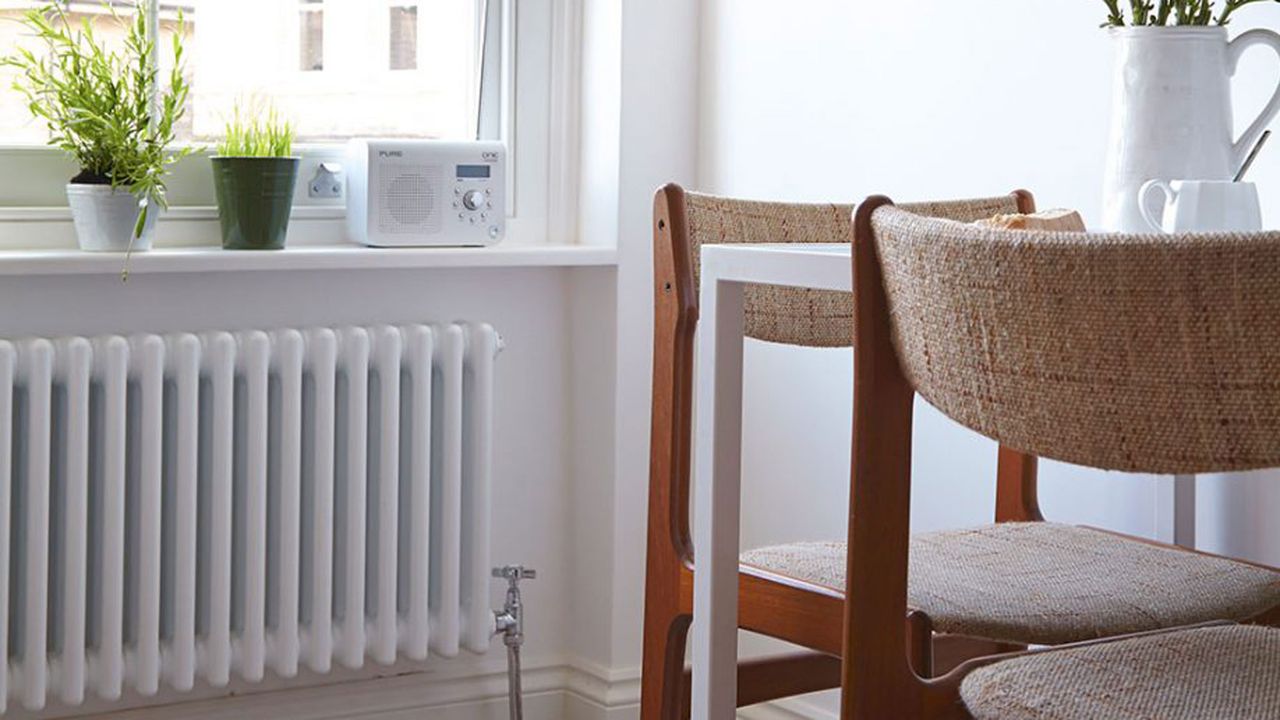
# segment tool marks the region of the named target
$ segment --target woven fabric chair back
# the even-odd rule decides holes
[[[705,244],[748,243],[849,243],[852,239],[852,205],[806,204],[744,200],[687,192],[685,203],[695,288],[700,287],[700,248]],[[751,286],[745,291],[745,332],[748,337],[785,344],[814,347],[847,347],[852,341],[853,299],[849,293],[771,286]],[[1016,195],[990,198],[904,205],[918,213],[966,222],[1018,211]]]
[[[1022,452],[1105,469],[1159,473],[1230,471],[1280,466],[1280,233],[1185,235],[1109,235],[998,230],[932,218],[890,204],[872,214],[873,241],[879,258],[896,353],[904,376],[920,395],[958,422]]]

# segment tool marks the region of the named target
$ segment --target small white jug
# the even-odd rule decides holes
[[[1138,194],[1138,206],[1147,224],[1156,232],[1174,232],[1257,231],[1261,229],[1261,216],[1258,192],[1255,184],[1246,182],[1175,180],[1171,182],[1152,180],[1144,184]],[[1157,191],[1164,197],[1162,218],[1158,217],[1151,207]]]

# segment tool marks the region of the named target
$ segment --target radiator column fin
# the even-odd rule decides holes
[[[234,396],[237,347],[235,338],[227,332],[207,334],[202,340],[208,356],[207,369],[211,409],[205,415],[210,421],[209,440],[208,482],[209,564],[207,584],[208,620],[206,644],[207,665],[206,678],[216,688],[229,683],[231,660],[232,521],[234,471]]]
[[[431,328],[424,326],[405,327],[405,360],[412,387],[410,425],[401,436],[407,438],[408,467],[402,470],[408,473],[409,501],[407,532],[407,557],[404,566],[408,568],[407,615],[407,630],[404,651],[412,660],[426,660],[429,649],[429,591],[431,519],[430,495],[432,444],[432,405],[434,336]]]
[[[264,332],[255,331],[240,334],[239,340],[246,395],[244,449],[245,495],[243,507],[245,514],[244,558],[243,633],[241,641],[240,669],[243,679],[253,682],[261,680],[264,672],[266,555],[267,543],[267,479],[269,431],[268,414],[268,376],[270,360],[270,340]]]
[[[279,509],[275,522],[277,527],[275,553],[277,563],[274,575],[276,626],[273,638],[274,670],[283,677],[294,677],[297,671],[299,645],[298,626],[300,542],[300,495],[302,438],[302,395],[304,344],[302,335],[294,330],[285,330],[272,335],[275,348],[275,371],[280,383],[279,435],[276,447],[279,454]]]
[[[125,514],[128,420],[127,403],[130,345],[123,337],[110,336],[95,339],[96,374],[102,390],[100,474],[101,490],[97,508],[101,513],[101,534],[97,541],[100,549],[99,562],[100,593],[97,610],[97,693],[107,700],[118,699],[122,693],[124,656],[123,627],[125,610],[124,595]]]
[[[23,594],[24,600],[21,629],[23,639],[21,676],[23,704],[29,710],[42,709],[45,703],[46,681],[47,605],[49,508],[51,430],[51,411],[53,348],[47,340],[33,340],[26,343],[22,373],[25,381],[27,413],[25,460],[26,474],[23,490],[26,532],[25,537],[26,556]]]
[[[347,668],[356,669],[362,667],[365,651],[365,594],[367,446],[368,383],[370,350],[369,334],[363,328],[346,328],[340,334],[343,355],[342,368],[347,381],[345,466],[343,470],[345,491],[345,535],[342,541],[345,572],[341,581],[344,597],[342,612],[340,660]]]
[[[333,648],[332,611],[333,585],[333,528],[335,452],[335,396],[337,357],[337,335],[330,329],[319,329],[308,332],[306,338],[309,369],[313,381],[314,409],[309,415],[314,424],[312,429],[311,488],[311,516],[310,621],[308,655],[308,665],[315,672],[326,673],[330,670]]]
[[[450,325],[444,328],[437,354],[437,363],[441,379],[441,391],[438,397],[436,459],[439,465],[435,472],[439,478],[439,553],[433,552],[433,562],[438,562],[438,571],[432,571],[439,579],[436,607],[438,613],[434,649],[439,654],[446,657],[456,656],[459,650],[461,590],[460,567],[462,548],[462,501],[463,365],[465,342],[462,327]]]
[[[62,451],[65,462],[62,472],[63,502],[62,526],[63,563],[60,664],[61,701],[73,705],[81,703],[84,697],[86,612],[90,386],[93,354],[90,343],[81,337],[58,342],[58,376],[62,378],[65,390],[63,416],[65,444]]]
[[[376,555],[377,559],[373,581],[377,590],[377,603],[374,612],[372,656],[377,663],[388,665],[395,661],[397,649],[397,600],[398,534],[400,403],[402,355],[401,333],[395,328],[383,326],[374,330],[373,342],[379,391],[378,408],[378,445],[375,451],[377,474],[371,481],[376,483],[377,497]]]
[[[137,489],[138,505],[133,524],[136,535],[131,546],[133,555],[135,656],[132,678],[134,687],[141,695],[150,696],[157,692],[160,667],[161,533],[162,442],[164,432],[163,403],[165,348],[160,336],[140,335],[130,339],[138,387],[139,411],[139,434],[132,445],[137,448]]]
[[[464,482],[464,515],[469,540],[464,546],[463,568],[467,581],[464,604],[467,610],[467,625],[463,641],[467,649],[473,652],[485,652],[492,638],[493,621],[489,599],[490,575],[488,571],[490,552],[490,510],[492,505],[491,448],[493,392],[492,382],[495,359],[498,352],[498,337],[492,326],[478,323],[470,328],[466,370],[461,374],[466,384],[466,401],[462,407],[467,429],[464,435],[465,465],[467,472]]]
[[[172,542],[170,566],[165,573],[172,575],[170,588],[172,624],[171,656],[166,662],[168,682],[177,690],[189,690],[194,686],[195,663],[195,637],[198,506],[199,394],[201,347],[199,339],[190,333],[167,337],[166,348],[172,357],[171,363],[177,416],[165,423],[174,431],[173,466],[171,470],[172,494],[172,528],[166,530],[166,542]]]

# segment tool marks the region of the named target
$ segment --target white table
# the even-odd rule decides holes
[[[851,247],[846,244],[707,245],[702,248],[701,316],[696,373],[694,509],[693,531],[697,568],[694,585],[692,717],[704,720],[728,720],[736,715],[736,681],[742,413],[742,365],[744,332],[743,289],[747,284],[767,284],[844,291],[852,291]],[[1157,532],[1187,544],[1193,541],[1194,503],[1194,477],[1182,476],[1173,483],[1162,483],[1157,511]]]
[[[701,324],[697,346],[695,438],[694,541],[697,568],[694,585],[692,717],[702,720],[728,720],[736,715],[737,609],[740,507],[740,472],[742,413],[743,285],[756,283],[846,291],[853,289],[850,245],[784,244],[778,245],[707,245],[702,248],[700,308]]]

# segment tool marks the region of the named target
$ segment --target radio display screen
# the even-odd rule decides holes
[[[457,178],[462,179],[489,178],[491,168],[487,165],[457,165]]]

